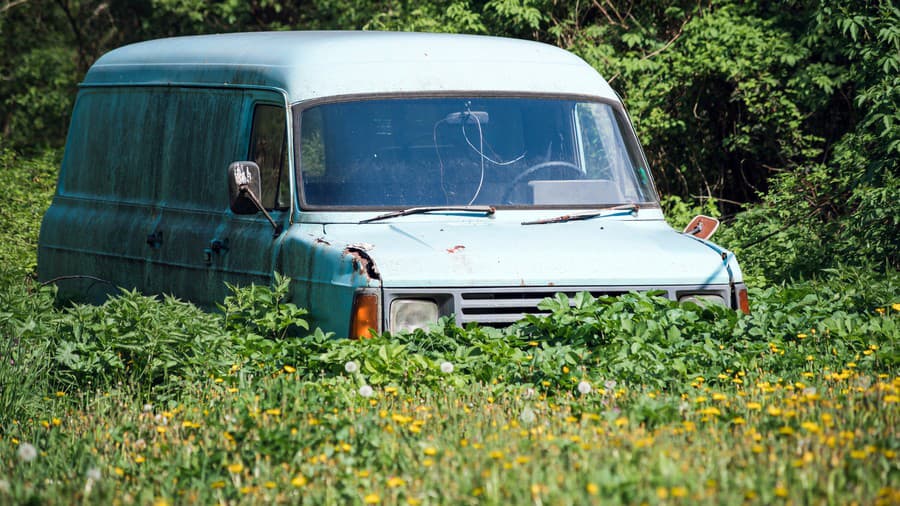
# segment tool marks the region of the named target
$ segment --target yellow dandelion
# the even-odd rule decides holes
[[[503,458],[504,457],[504,453],[500,451],[496,450],[489,452],[490,459],[499,460]]]
[[[678,487],[673,487],[670,492],[672,497],[679,498],[686,497],[688,492],[686,488],[684,487],[676,486]]]
[[[763,446],[758,444],[754,444],[751,448],[751,451],[756,454],[760,454],[764,451],[764,447]]]
[[[889,394],[891,395],[886,395],[884,398],[884,402],[887,404],[891,404],[900,402],[900,396],[893,394]]]
[[[67,394],[65,392],[61,391],[57,391],[55,395],[57,396],[55,397],[65,397]]]
[[[758,411],[761,410],[761,404],[757,402],[748,402],[746,406],[748,410]]]
[[[157,428],[156,426],[156,431],[160,434],[164,434],[167,432],[167,428],[163,426],[158,426]]]
[[[430,467],[434,465],[434,461],[432,459],[428,458],[427,458],[423,460],[422,465],[425,467]]]
[[[387,483],[388,487],[393,488],[397,488],[403,486],[405,483],[403,479],[398,477],[392,477],[388,479]]]
[[[803,333],[798,333],[797,336],[797,338],[801,340],[807,338],[808,336],[807,334]]]
[[[817,423],[810,421],[805,422],[801,423],[801,427],[807,431],[814,434],[821,432],[821,429]]]
[[[767,413],[772,416],[779,416],[783,413],[781,409],[774,406],[770,406],[767,410]]]
[[[272,408],[265,410],[265,414],[266,413],[273,416],[277,416],[281,415],[281,410],[278,408]]]
[[[273,489],[277,487],[277,485],[275,482],[271,481],[267,481],[264,483],[264,487],[267,489]]]
[[[778,433],[784,435],[793,435],[794,433],[794,429],[788,426],[782,426],[782,427],[778,429]]]
[[[138,464],[144,463],[146,461],[145,457],[139,455],[134,458],[134,462]]]
[[[115,475],[120,477],[124,476],[125,472],[121,467],[115,467],[113,470],[113,471]]]
[[[732,424],[737,425],[742,425],[746,424],[746,420],[742,417],[736,417],[732,420]]]
[[[364,503],[367,504],[376,504],[380,503],[380,497],[376,494],[372,493],[367,495],[363,498]]]
[[[244,468],[243,464],[239,462],[236,462],[231,464],[227,466],[227,469],[232,473],[236,474],[241,472]]]
[[[868,453],[864,450],[852,450],[850,453],[850,457],[855,460],[861,460],[866,458]]]
[[[424,448],[423,453],[428,456],[435,456],[437,453],[437,449],[433,447],[428,447]]]
[[[303,474],[298,474],[293,478],[292,478],[290,483],[295,487],[300,488],[305,486],[308,482],[307,478]]]
[[[667,488],[663,487],[658,487],[656,490],[656,494],[659,499],[664,500],[668,498],[669,494],[669,492]]]
[[[892,306],[891,306],[894,311],[896,311],[900,312],[900,303],[893,303]]]
[[[780,486],[775,488],[774,493],[775,496],[781,498],[787,498],[789,494],[787,489],[784,487]]]
[[[599,492],[599,486],[594,483],[588,483],[586,486],[586,490],[589,495],[597,495]]]
[[[226,484],[225,481],[220,480],[212,483],[210,484],[211,488],[216,489],[220,489],[224,488]]]
[[[283,368],[284,372],[289,373],[289,374],[292,373],[296,372],[296,368],[293,367],[289,365],[284,365]]]
[[[518,456],[515,460],[516,463],[521,464],[526,464],[530,462],[530,457],[524,456]]]

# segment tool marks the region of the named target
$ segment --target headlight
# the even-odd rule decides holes
[[[722,296],[717,294],[690,294],[686,295],[679,296],[679,303],[687,302],[691,302],[702,307],[711,304],[727,306],[726,302]]]
[[[436,323],[439,316],[438,306],[435,302],[430,300],[410,299],[398,299],[391,302],[390,311],[390,331],[393,333],[404,331],[411,331],[417,329],[427,329],[429,325]]]

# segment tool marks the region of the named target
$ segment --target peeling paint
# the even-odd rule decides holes
[[[368,254],[365,250],[358,247],[358,245],[348,245],[343,251],[343,255],[350,255],[353,259],[354,267],[358,269],[361,273],[367,276],[371,279],[378,280],[382,279],[373,259]]]
[[[457,245],[445,250],[449,253],[452,254],[458,251],[465,249],[465,245]]]
[[[315,241],[313,241],[317,244],[323,244],[327,246],[330,246],[331,244],[330,242],[322,238],[315,238]]]

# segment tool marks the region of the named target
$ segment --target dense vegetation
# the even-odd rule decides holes
[[[249,503],[500,503],[900,503],[898,332],[898,158],[900,147],[900,12],[890,1],[674,2],[509,0],[389,2],[346,0],[215,2],[172,0],[4,0],[0,6],[0,165],[6,184],[0,211],[0,502]],[[331,339],[312,328],[304,339],[284,338],[287,327],[302,328],[304,312],[283,299],[287,282],[236,289],[217,314],[203,313],[187,303],[128,292],[100,306],[55,306],[52,288],[34,282],[36,233],[52,192],[77,83],[92,61],[112,47],[153,37],[235,30],[360,28],[469,32],[537,39],[575,51],[611,81],[630,109],[673,223],[682,223],[699,209],[726,218],[717,240],[737,251],[750,281],[753,314],[746,316],[719,308],[677,304],[643,293],[608,299],[546,300],[547,315],[531,317],[506,330],[443,328],[358,342]]]

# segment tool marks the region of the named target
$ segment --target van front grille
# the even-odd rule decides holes
[[[568,296],[571,302],[578,293],[587,292],[596,297],[621,295],[634,291],[643,292],[653,290],[662,291],[664,296],[674,301],[686,294],[706,293],[721,295],[725,301],[730,301],[730,288],[726,285],[708,285],[704,286],[690,285],[669,286],[625,286],[505,287],[463,288],[425,288],[421,289],[409,288],[384,289],[385,313],[389,313],[391,301],[398,299],[428,299],[437,302],[441,314],[445,315],[454,314],[457,325],[462,326],[473,322],[483,326],[498,327],[505,327],[521,319],[527,314],[546,314],[547,312],[538,308],[538,304],[546,298],[553,298],[558,292]],[[385,328],[389,328],[390,322],[385,321]]]
[[[543,314],[547,312],[539,309],[538,305],[543,299],[554,296],[558,293],[564,293],[571,299],[581,290],[574,291],[549,289],[545,290],[528,289],[520,291],[465,291],[460,293],[460,302],[456,312],[457,323],[463,326],[467,323],[472,322],[490,326],[505,326],[521,319],[527,314]],[[627,292],[617,291],[591,291],[591,296],[598,297],[608,295],[620,295]]]

